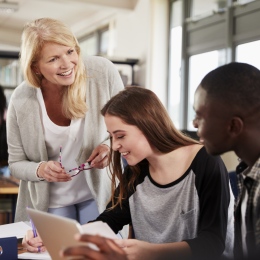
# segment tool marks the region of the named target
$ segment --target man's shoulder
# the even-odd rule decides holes
[[[248,175],[249,175],[260,183],[260,157],[259,157],[252,167]]]

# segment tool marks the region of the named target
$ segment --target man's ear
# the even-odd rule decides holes
[[[233,117],[230,122],[229,129],[230,134],[234,136],[237,136],[242,133],[244,127],[244,123],[242,119],[239,117]]]

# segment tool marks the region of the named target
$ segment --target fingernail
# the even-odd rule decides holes
[[[77,240],[80,240],[81,235],[79,234],[75,234],[74,238]]]

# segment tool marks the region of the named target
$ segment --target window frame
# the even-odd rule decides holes
[[[239,4],[239,2],[230,0],[226,0],[227,4],[225,10],[221,9],[221,11],[216,12],[212,15],[198,19],[194,17],[190,17],[192,5],[192,0],[182,0],[182,44],[181,67],[181,93],[179,123],[181,129],[188,130],[189,80],[189,58],[194,55],[212,51],[225,49],[226,53],[225,64],[236,60],[235,54],[236,46],[253,41],[260,40],[260,30],[258,27],[258,20],[260,23],[260,1],[254,1],[244,4]],[[170,0],[170,10],[172,11],[172,5],[176,0]],[[168,81],[168,93],[171,93],[169,79]],[[168,68],[170,69],[171,65],[169,60]],[[166,107],[169,109],[169,99]],[[172,12],[169,13],[172,21]],[[172,27],[170,23],[170,30]],[[171,48],[169,52],[171,54]]]

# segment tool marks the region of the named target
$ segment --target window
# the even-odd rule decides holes
[[[202,0],[192,0],[191,7],[191,17],[201,16],[202,17],[208,16],[213,14],[213,12],[221,11],[226,8],[226,0],[206,0],[208,1]]]
[[[236,61],[241,62],[248,63],[260,69],[260,62],[259,55],[256,55],[259,53],[260,47],[260,40],[252,42],[251,42],[239,45],[236,48]]]
[[[2,58],[0,58],[0,84],[5,87],[12,88],[14,88],[18,86],[22,81],[22,75],[21,73],[18,59]]]
[[[240,4],[246,4],[254,1],[256,0],[236,0],[233,2],[238,2]]]
[[[94,55],[96,55],[98,53],[97,42],[97,37],[96,39],[95,34],[89,34],[84,40],[80,42],[80,45],[82,53],[83,56]]]
[[[100,31],[100,41],[99,54],[103,54],[107,55],[108,54],[109,40],[109,33],[108,28],[106,28]]]
[[[244,0],[211,0],[207,1],[201,0],[171,0],[171,9],[169,55],[168,108],[169,114],[178,129],[193,131],[192,121],[194,116],[193,107],[193,100],[195,90],[202,79],[208,72],[215,68],[233,61],[245,62],[254,65],[260,69],[260,61],[257,54],[260,48],[260,32],[259,28],[260,18],[260,1]]]
[[[178,129],[180,126],[180,112],[181,90],[181,64],[182,42],[182,25],[181,27],[182,22],[181,11],[182,5],[181,1],[176,1],[172,7],[172,14],[173,12],[172,18],[170,36],[170,48],[171,50],[170,55],[169,78],[169,88],[168,103],[168,107],[169,113],[175,125]]]
[[[216,51],[218,50],[214,51],[213,51],[200,54],[191,56],[189,62],[189,66],[190,70],[189,77],[188,106],[188,125],[187,129],[191,131],[194,130],[193,123],[194,116],[195,114],[193,108],[194,95],[195,91],[202,79],[207,73],[221,65],[223,65],[223,56],[225,52],[224,50]]]
[[[182,32],[182,28],[183,27],[179,26],[178,27],[174,27],[171,31],[171,47],[173,50],[170,57],[170,63],[169,84],[169,98],[168,102],[169,106],[169,110],[170,116],[171,116],[176,127],[179,128],[180,126],[180,113],[179,108],[180,110],[181,90],[181,46]]]
[[[109,40],[109,30],[108,26],[105,27],[100,29],[96,31],[91,33],[80,39],[79,38],[79,43],[82,50],[83,56],[94,55],[106,55],[108,54]]]

